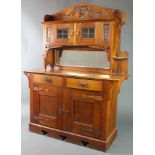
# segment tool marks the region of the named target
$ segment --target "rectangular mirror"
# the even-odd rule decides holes
[[[57,61],[57,65],[64,66],[80,67],[93,68],[110,69],[110,62],[108,60],[107,52],[105,51],[89,51],[73,50],[63,50],[60,59],[59,57],[59,61]]]

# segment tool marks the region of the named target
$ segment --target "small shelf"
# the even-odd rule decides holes
[[[117,56],[113,56],[113,59],[118,60],[127,59],[129,58],[125,56],[123,57]]]

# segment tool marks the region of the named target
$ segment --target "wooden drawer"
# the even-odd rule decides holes
[[[102,91],[103,89],[103,85],[102,81],[89,80],[81,79],[67,78],[66,81],[66,87],[70,88],[74,88],[87,90],[98,91]]]
[[[54,76],[45,75],[37,74],[33,74],[33,82],[39,83],[50,84],[48,85],[59,86],[63,86],[63,78],[62,77]]]

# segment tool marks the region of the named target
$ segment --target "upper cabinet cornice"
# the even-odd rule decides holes
[[[63,10],[52,15],[45,15],[44,20],[44,22],[55,21],[73,21],[90,20],[100,20],[111,21],[115,21],[120,22],[118,23],[122,25],[125,24],[126,19],[125,14],[125,12],[121,10],[107,8],[94,5],[92,5],[85,3],[81,2],[76,5],[71,7],[69,7]]]

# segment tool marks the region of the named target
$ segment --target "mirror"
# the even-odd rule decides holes
[[[109,69],[110,67],[110,62],[108,60],[107,53],[104,51],[87,51],[71,50],[63,50],[58,65],[65,66],[83,67],[90,68],[94,68]]]

